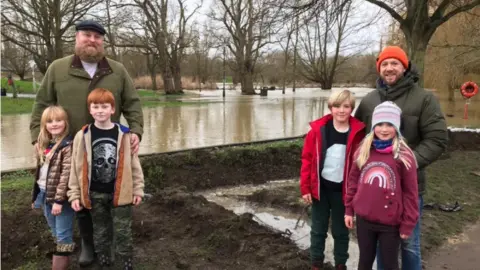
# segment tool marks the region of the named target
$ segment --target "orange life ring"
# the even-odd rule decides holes
[[[461,94],[466,98],[470,98],[474,96],[478,93],[479,90],[477,84],[476,84],[473,82],[465,82],[461,87]]]

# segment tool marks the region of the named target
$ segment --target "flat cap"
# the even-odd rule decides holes
[[[76,24],[76,28],[75,26],[76,31],[83,30],[94,31],[102,35],[105,35],[106,32],[103,26],[97,22],[92,20],[85,20]]]

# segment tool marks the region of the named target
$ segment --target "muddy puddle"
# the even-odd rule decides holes
[[[247,200],[247,197],[257,192],[264,190],[273,190],[291,187],[293,189],[297,189],[298,180],[281,180],[268,182],[260,185],[243,185],[231,187],[226,187],[211,189],[196,193],[204,197],[209,201],[213,202],[239,215],[246,213],[252,214],[252,219],[261,225],[269,228],[274,231],[282,233],[285,237],[289,237],[300,249],[305,250],[310,247],[310,219],[304,210],[294,211],[264,205]],[[355,239],[350,239],[349,252],[350,257],[346,264],[349,269],[356,269],[358,265],[359,252],[358,245]],[[333,263],[333,238],[329,232],[326,242],[325,261]]]

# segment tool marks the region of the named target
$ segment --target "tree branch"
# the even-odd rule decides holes
[[[364,0],[378,6],[386,11],[396,20],[400,23],[402,24],[404,21],[404,20],[398,13],[385,3],[381,1],[377,0]],[[425,0],[421,0],[419,1],[423,1]]]
[[[475,7],[480,5],[480,0],[475,0],[470,3],[471,4],[465,4],[467,5],[460,6],[446,14],[445,16],[437,18],[432,22],[432,26],[435,27],[437,27],[449,20],[451,18],[459,13],[471,10],[472,9]],[[443,0],[446,1],[448,0]],[[366,0],[368,1],[370,0]]]

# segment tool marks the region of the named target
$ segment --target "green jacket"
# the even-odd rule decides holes
[[[115,113],[112,117],[112,121],[119,123],[121,114],[126,118],[129,127],[132,132],[137,134],[141,137],[143,133],[143,114],[139,96],[134,87],[133,82],[124,66],[120,63],[104,57],[98,64],[97,70],[93,78],[85,71],[78,56],[71,55],[69,56],[55,60],[49,67],[43,79],[34,104],[31,119],[30,127],[32,142],[36,141],[39,134],[41,115],[46,107],[56,104],[62,106],[68,114],[70,127],[70,135],[74,135],[78,131],[85,125],[94,121],[87,107],[87,96],[94,88],[104,88],[109,90],[114,94],[115,100]]]
[[[418,179],[419,193],[422,194],[425,190],[425,184],[426,178],[424,169],[438,158],[446,149],[448,138],[446,123],[438,101],[431,92],[426,91],[417,85],[418,75],[414,66],[405,72],[405,76],[392,86],[385,85],[381,79],[377,79],[377,89],[366,95],[362,100],[354,116],[366,124],[366,133],[370,132],[372,116],[375,107],[384,101],[393,101],[402,109],[401,126],[400,130],[407,142],[414,152],[418,165]]]

